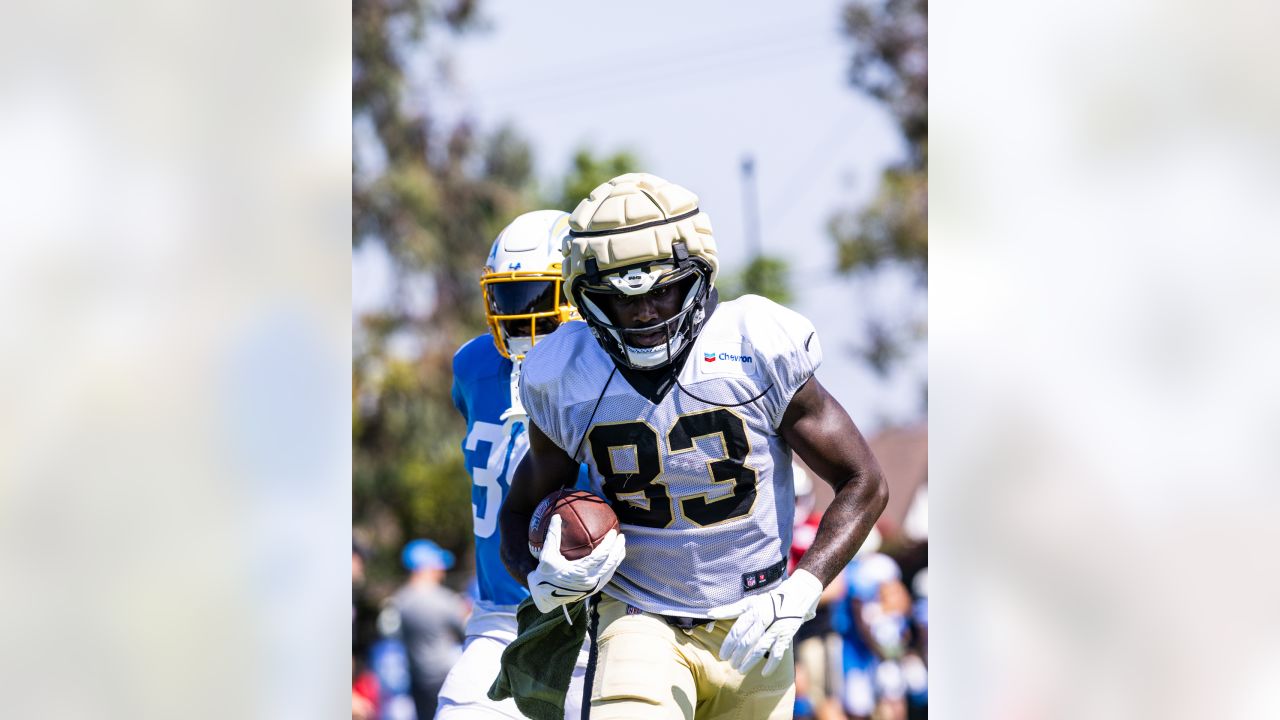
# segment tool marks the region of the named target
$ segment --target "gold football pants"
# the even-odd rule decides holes
[[[657,615],[642,612],[614,599],[600,594],[592,621],[596,646],[590,698],[590,716],[593,720],[662,718],[676,720],[780,719],[792,717],[794,698],[794,665],[791,648],[771,676],[762,676],[763,660],[744,676],[719,659],[718,652],[734,620],[724,620],[686,630],[674,627]]]

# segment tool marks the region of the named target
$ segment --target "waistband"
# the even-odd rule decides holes
[[[677,616],[664,615],[658,614],[657,616],[669,625],[688,632],[698,627],[707,626],[709,630],[716,621],[708,618],[696,618]]]
[[[670,615],[654,612],[645,611],[626,601],[606,594],[604,598],[610,601],[622,604],[625,608],[625,613],[629,615],[646,614],[660,619],[671,626],[689,632],[698,627],[707,626],[710,630],[718,620],[712,618],[700,617],[690,617]]]

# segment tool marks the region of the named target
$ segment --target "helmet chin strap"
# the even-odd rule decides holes
[[[652,347],[640,347],[628,343],[620,337],[624,349],[631,363],[637,367],[647,369],[658,367],[666,364],[682,350],[687,340],[683,335],[678,332],[679,318],[673,318],[662,323],[663,327],[664,340],[662,344]],[[672,331],[671,323],[677,323],[677,330]]]
[[[514,423],[519,422],[528,425],[528,414],[522,403],[519,390],[519,384],[523,360],[518,359],[513,361],[510,381],[510,407],[502,413],[499,419],[503,424],[504,433],[509,434]]]
[[[637,367],[646,369],[660,366],[666,363],[672,354],[672,350],[678,350],[679,345],[673,348],[667,343],[651,348],[643,348],[631,345],[624,342],[623,346],[631,363]]]
[[[622,345],[632,363],[638,367],[647,369],[660,366],[669,362],[681,353],[690,339],[683,334],[671,330],[670,323],[680,324],[679,318],[674,318],[665,322],[667,326],[665,332],[665,342],[661,345],[650,348],[641,348],[622,341]],[[692,325],[700,325],[705,317],[705,312],[700,308],[693,310]]]
[[[627,332],[620,328],[607,326],[603,329],[619,344],[630,365],[638,369],[651,369],[663,366],[680,353],[691,339],[679,330],[684,321],[682,317],[693,302],[701,288],[702,278],[697,278],[686,294],[677,316],[644,328],[630,328],[631,332],[646,332],[661,328],[664,335],[664,342],[660,345],[652,347],[641,347],[627,342]],[[583,297],[586,311],[608,324],[608,316],[593,300]],[[700,307],[693,310],[693,324],[700,324],[706,315]],[[593,326],[592,333],[598,332]],[[626,294],[643,294],[627,292]]]
[[[533,348],[533,343],[531,337],[506,337],[505,341],[508,352],[514,361],[515,356],[525,356]]]

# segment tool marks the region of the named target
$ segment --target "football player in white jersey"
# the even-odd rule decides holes
[[[540,210],[519,215],[496,237],[480,278],[490,332],[472,339],[454,354],[452,398],[468,424],[462,449],[472,484],[478,597],[467,625],[463,656],[450,671],[441,690],[436,718],[447,720],[479,718],[524,718],[510,698],[498,703],[487,698],[487,690],[498,671],[501,654],[517,634],[516,606],[529,595],[528,590],[509,575],[500,558],[497,518],[502,497],[510,485],[511,475],[528,448],[525,412],[519,401],[520,366],[526,353],[557,326],[577,317],[561,290],[560,249],[569,229],[567,212]],[[577,717],[586,657],[573,672],[577,691],[568,693],[565,717]]]
[[[586,322],[566,324],[538,344],[525,359],[521,393],[530,418],[530,449],[518,468],[499,517],[503,559],[514,577],[523,578],[543,613],[590,596],[589,716],[593,718],[790,718],[795,694],[791,639],[802,622],[813,615],[823,588],[846,566],[884,508],[888,494],[880,469],[852,419],[813,376],[823,357],[813,326],[802,316],[755,295],[720,304],[714,288],[718,262],[710,222],[691,191],[652,175],[632,172],[600,185],[576,207],[563,249],[565,289]],[[541,497],[576,480],[579,463],[589,464],[594,489],[612,502],[625,540],[625,553],[550,562],[532,557],[526,542],[528,520]],[[794,511],[792,450],[837,491],[811,546],[788,578],[786,569]]]

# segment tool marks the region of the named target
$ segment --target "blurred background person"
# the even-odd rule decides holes
[[[903,720],[906,716],[906,703],[907,685],[903,667],[911,642],[910,622],[912,606],[912,600],[909,592],[899,577],[887,579],[880,583],[876,599],[863,605],[862,615],[871,637],[873,644],[881,658],[875,669],[875,681],[879,699],[876,716],[882,720]]]
[[[820,597],[815,616],[800,627],[795,637],[796,687],[796,718],[813,717],[817,720],[841,720],[845,719],[840,700],[840,677],[842,670],[842,641],[833,624],[833,612],[846,595],[843,572],[827,586]],[[813,484],[809,475],[799,463],[793,463],[793,477],[796,500],[795,524],[789,559],[789,573],[812,544],[823,513],[816,507]]]
[[[377,717],[379,694],[379,684],[369,665],[370,651],[377,637],[376,625],[377,613],[369,598],[366,585],[365,566],[367,553],[362,546],[353,539],[352,552],[352,720],[372,720]]]
[[[919,627],[915,620],[915,600],[908,590],[928,565],[928,425],[922,424],[884,428],[869,440],[890,484],[891,502],[877,524],[877,543],[867,542],[846,570],[849,593],[836,621],[846,642],[844,702],[855,717],[900,718],[910,710],[918,717],[927,715],[927,671],[919,647]]]
[[[379,716],[379,698],[380,694],[378,680],[372,671],[365,669],[355,673],[353,667],[352,698],[352,720],[377,720]]]
[[[363,547],[353,540],[352,565],[352,651],[353,659],[363,663],[367,660],[369,650],[376,636],[376,622],[377,614],[376,605],[371,601],[366,584],[365,565],[367,554]]]
[[[927,588],[928,572],[926,567],[917,572],[912,582],[912,593],[914,597],[911,622],[913,639],[903,663],[903,672],[908,694],[908,717],[912,720],[927,718],[928,704],[928,592]]]
[[[398,629],[408,659],[410,687],[419,720],[434,718],[439,692],[449,671],[460,657],[467,612],[466,603],[460,595],[442,584],[446,571],[454,565],[454,556],[430,540],[418,539],[408,543],[402,551],[402,563],[409,572],[409,579],[392,597],[384,614],[390,630]]]
[[[381,720],[416,720],[417,712],[413,698],[408,656],[400,634],[400,618],[397,610],[388,607],[379,615],[378,622],[379,639],[369,652],[369,666],[376,676],[378,687],[378,708],[377,717]]]
[[[848,594],[845,602],[839,603],[836,622],[843,639],[843,706],[849,716],[856,719],[899,720],[905,717],[904,691],[900,671],[895,662],[904,652],[906,645],[906,619],[895,612],[904,604],[891,588],[882,593],[886,585],[900,582],[901,572],[896,562],[887,555],[875,551],[879,536],[870,540],[845,570]],[[886,608],[882,599],[890,600]],[[904,608],[909,611],[909,598]]]

